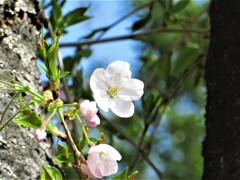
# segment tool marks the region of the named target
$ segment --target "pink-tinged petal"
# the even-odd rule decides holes
[[[83,164],[82,163],[81,168],[82,172],[87,175],[91,178],[95,179],[96,178],[101,178],[104,176],[97,176],[93,175],[88,166],[89,165]]]
[[[40,142],[41,142],[46,138],[47,134],[45,130],[41,129],[37,129],[35,133],[35,136],[34,136],[37,141]]]
[[[99,153],[92,153],[88,155],[87,163],[89,168],[89,169],[94,176],[96,177],[100,177],[102,176],[101,171],[102,173],[102,168],[104,168],[101,163],[99,157]]]
[[[90,86],[94,94],[97,93],[98,93],[99,90],[101,90],[106,92],[109,86],[109,77],[106,71],[102,68],[97,68],[99,69],[96,69],[93,73],[90,78]]]
[[[114,114],[115,114],[120,117],[126,118],[131,117],[134,113],[134,106],[132,102],[130,101],[125,101],[121,99],[118,97],[114,98],[114,100],[115,104],[112,104],[110,108]]]
[[[114,174],[118,171],[118,165],[116,161],[117,160],[101,160],[101,164],[103,168],[101,168],[101,174],[104,176],[108,176]]]
[[[86,119],[87,122],[89,126],[94,127],[95,127],[100,124],[100,120],[98,116],[96,115],[94,116],[90,119]]]
[[[113,77],[116,78],[117,76],[125,79],[126,77],[127,79],[131,78],[130,64],[126,62],[124,62],[120,60],[119,60],[117,61],[116,61],[110,64],[109,65],[106,69],[106,71],[109,75],[109,77]]]
[[[120,154],[116,149],[111,146],[107,144],[98,144],[100,145],[93,146],[89,149],[88,154],[103,152],[107,153],[108,155],[108,159],[117,160],[121,160],[121,158],[122,158]]]
[[[85,100],[81,102],[80,105],[80,109],[79,109],[82,115],[87,119],[92,119],[96,114],[98,110],[96,106],[96,102],[92,101],[90,102],[89,100]]]
[[[97,103],[97,104],[103,111],[108,112],[109,109],[112,103],[112,100],[106,92],[100,91],[102,92],[98,94],[94,94],[94,98]]]
[[[143,82],[137,79],[129,79],[127,82],[123,83],[121,88],[118,93],[118,96],[122,99],[126,101],[132,101],[132,100],[134,101],[140,99],[144,92],[143,90],[144,86]]]

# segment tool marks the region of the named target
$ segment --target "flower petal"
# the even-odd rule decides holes
[[[97,104],[103,111],[108,112],[108,110],[110,107],[112,103],[112,100],[107,93],[103,91],[99,91],[97,95],[97,92],[95,95],[94,93],[94,98]]]
[[[98,116],[96,115],[94,116],[90,119],[86,119],[89,126],[94,127],[95,127],[100,124],[100,120]]]
[[[131,117],[134,113],[134,106],[132,102],[131,101],[127,101],[123,100],[118,97],[117,97],[114,99],[115,103],[113,104],[111,104],[110,108],[114,114],[115,114],[120,117],[126,118]]]
[[[126,62],[124,62],[120,60],[119,60],[117,61],[116,61],[110,64],[109,65],[106,69],[106,72],[110,75],[108,76],[114,79],[110,80],[112,81],[110,82],[117,83],[119,78],[125,78],[123,79],[127,78],[127,79],[131,78],[130,64]]]
[[[93,175],[88,166],[89,165],[83,164],[82,163],[81,168],[82,172],[90,177],[94,179],[97,178],[102,178],[102,176],[97,176]]]
[[[101,164],[103,168],[101,168],[101,175],[104,176],[108,176],[114,174],[118,171],[118,165],[116,161],[117,160],[106,160],[108,161],[104,160],[101,160]]]
[[[122,158],[120,154],[116,149],[111,146],[107,144],[98,144],[100,145],[93,146],[89,149],[88,154],[94,153],[105,152],[108,154],[109,158],[110,159],[117,160],[121,160],[121,158]]]
[[[101,170],[105,167],[103,167],[99,158],[99,154],[98,152],[96,153],[92,153],[88,155],[87,163],[90,171],[94,176],[98,177],[102,177]]]
[[[98,92],[100,90],[104,91],[106,92],[109,86],[109,77],[106,71],[102,68],[97,68],[99,69],[96,69],[93,73],[90,78],[90,86],[94,94]]]
[[[128,81],[123,84],[122,85],[121,90],[120,88],[118,96],[122,99],[126,101],[130,101],[135,100],[133,101],[140,99],[144,92],[143,90],[144,86],[143,82],[137,79],[129,79]]]

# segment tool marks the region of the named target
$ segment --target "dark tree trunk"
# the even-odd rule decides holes
[[[0,73],[10,76],[39,91],[39,75],[36,66],[37,37],[39,33],[39,22],[37,17],[39,16],[38,0],[0,0]],[[0,179],[39,179],[42,164],[49,164],[51,161],[50,143],[37,143],[34,138],[34,131],[17,125],[12,123],[10,123],[0,134]],[[6,105],[10,100],[14,93],[0,91],[0,117]],[[10,117],[14,111],[14,107],[8,111],[7,117]],[[0,87],[4,87],[1,83]]]
[[[206,65],[206,78],[208,94],[206,112],[206,137],[203,144],[204,170],[203,179],[210,180],[231,180],[240,178],[240,1],[212,0],[210,8],[211,32],[211,40]]]

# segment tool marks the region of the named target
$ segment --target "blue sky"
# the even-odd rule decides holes
[[[93,17],[91,19],[77,25],[71,26],[68,30],[68,34],[61,37],[60,42],[76,42],[80,41],[80,37],[90,33],[92,30],[109,25],[117,20],[132,10],[130,9],[131,1],[120,1],[114,0],[104,1],[100,0],[90,1],[82,1],[72,0],[67,2],[63,8],[63,15],[75,9],[76,7],[87,6],[90,4],[90,8],[88,10],[86,15]],[[132,69],[134,77],[137,73],[137,72],[141,65],[138,59],[138,53],[134,50],[137,46],[141,44],[140,42],[131,40],[126,40],[124,41],[118,41],[98,44],[90,46],[93,51],[92,56],[88,58],[84,58],[79,68],[83,68],[85,77],[89,77],[92,72],[96,66],[100,65],[103,67],[107,67],[108,64],[116,60],[123,60],[129,62],[131,66],[131,71]],[[133,21],[138,18],[134,15],[120,23],[105,34],[104,38],[109,37],[113,37],[121,35],[125,35],[131,33],[130,27],[131,27]],[[74,54],[74,48],[61,48],[60,51],[63,57],[63,58],[70,55]],[[45,74],[41,70],[41,80],[46,80]]]

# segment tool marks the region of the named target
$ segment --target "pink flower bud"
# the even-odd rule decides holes
[[[98,109],[96,106],[96,102],[92,101],[91,102],[88,100],[84,100],[80,105],[80,111],[81,113],[84,117],[89,126],[94,127],[95,127],[100,124],[100,120],[96,113],[97,113]]]
[[[47,134],[45,130],[41,129],[37,129],[35,133],[35,136],[34,136],[37,141],[40,142],[41,142],[46,138]]]

